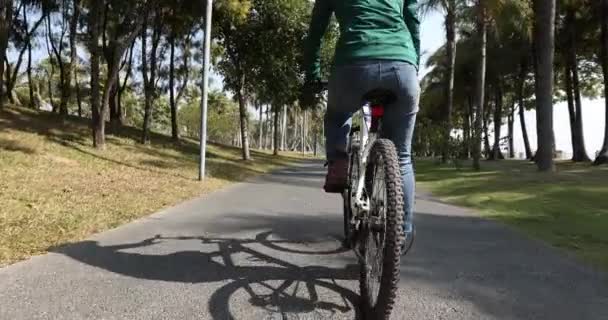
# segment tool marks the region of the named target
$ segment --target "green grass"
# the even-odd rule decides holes
[[[529,162],[519,161],[484,162],[482,172],[475,172],[465,167],[459,170],[449,166],[440,166],[429,160],[421,160],[416,163],[418,183],[444,201],[477,209],[484,215],[517,227],[534,236],[544,240],[555,246],[572,251],[590,263],[608,269],[608,167],[592,167],[587,164],[576,164],[568,162],[558,162],[558,173],[541,173],[537,171],[535,165]]]
[[[108,137],[106,150],[100,151],[91,147],[90,131],[87,120],[72,118],[65,120],[53,114],[10,108],[0,112],[0,214],[0,266],[42,253],[48,248],[63,243],[80,240],[91,234],[117,226],[193,197],[208,193],[232,183],[298,161],[302,157],[294,154],[285,154],[277,157],[261,152],[252,152],[253,161],[247,162],[240,160],[240,149],[216,145],[209,145],[207,166],[209,178],[203,183],[198,182],[198,147],[195,142],[186,140],[176,146],[166,136],[152,135],[152,145],[142,145],[136,142],[140,135],[140,130],[125,127],[116,129]]]

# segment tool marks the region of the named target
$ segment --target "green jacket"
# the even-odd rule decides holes
[[[418,0],[316,0],[313,11],[311,23],[305,49],[306,63],[306,74],[308,79],[320,79],[320,51],[321,41],[330,21],[331,16],[335,13],[340,29],[340,37],[337,44],[334,65],[342,65],[358,60],[366,60],[371,59],[404,61],[419,66],[420,48],[419,27],[420,23],[417,12],[418,6]]]

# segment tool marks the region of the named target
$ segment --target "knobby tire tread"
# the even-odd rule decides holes
[[[370,292],[367,286],[367,274],[365,268],[361,267],[360,288],[362,303],[362,312],[366,320],[389,320],[395,301],[400,275],[401,244],[404,240],[403,227],[403,215],[404,209],[403,198],[402,181],[396,149],[392,141],[385,139],[380,139],[375,141],[370,154],[370,164],[382,163],[384,167],[384,177],[387,196],[386,213],[386,237],[384,251],[384,260],[379,292],[376,305],[372,307],[369,298]],[[373,172],[368,165],[367,175]]]

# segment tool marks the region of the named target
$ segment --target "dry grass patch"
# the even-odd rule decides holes
[[[54,115],[18,109],[8,109],[0,113],[0,208],[0,266],[42,253],[49,247],[67,242],[80,240],[91,234],[117,226],[193,197],[208,193],[232,183],[300,160],[300,155],[290,154],[274,157],[267,153],[253,152],[254,161],[248,162],[240,161],[240,149],[210,144],[208,155],[208,165],[209,178],[203,183],[196,181],[198,166],[198,148],[195,142],[186,140],[176,146],[166,136],[154,135],[152,145],[145,146],[136,142],[140,131],[132,128],[120,128],[108,136],[107,148],[102,152],[91,147],[90,132],[86,121],[75,119],[64,120]]]

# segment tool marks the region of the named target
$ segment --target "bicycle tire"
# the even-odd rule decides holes
[[[400,273],[401,244],[404,240],[403,229],[403,212],[404,208],[403,199],[402,181],[395,147],[391,140],[380,139],[375,141],[370,153],[368,170],[366,176],[376,170],[370,170],[382,164],[384,170],[383,175],[386,194],[385,217],[384,245],[381,249],[383,253],[382,266],[377,297],[373,297],[375,291],[370,285],[371,274],[366,264],[361,264],[360,285],[362,314],[369,320],[388,320],[394,305]],[[362,241],[361,245],[363,254],[367,257],[369,241]],[[372,232],[369,228],[363,232],[367,233],[363,238],[368,239]],[[371,197],[373,190],[368,190]]]
[[[359,146],[356,144],[352,144],[349,156],[348,185],[347,189],[343,193],[343,216],[344,238],[344,247],[350,249],[352,246],[353,234],[351,226],[352,213],[351,200],[355,191],[356,193],[356,185],[359,172]]]

